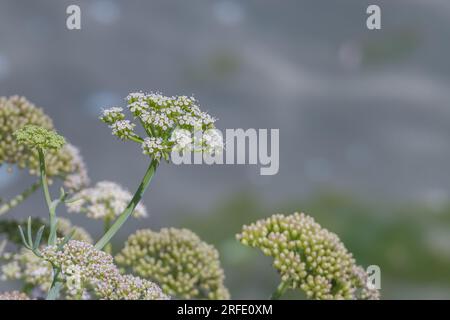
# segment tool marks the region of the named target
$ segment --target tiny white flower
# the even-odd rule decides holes
[[[130,137],[134,135],[133,131],[135,126],[135,124],[130,122],[129,120],[121,120],[114,122],[111,126],[113,136],[114,135],[122,139],[125,139]]]
[[[184,129],[176,129],[172,134],[172,138],[171,136],[170,141],[174,142],[173,150],[179,152],[188,152],[192,150],[193,138],[192,140],[191,134],[188,130]]]
[[[110,125],[125,118],[125,116],[122,111],[123,111],[123,109],[119,107],[111,107],[113,108],[105,109],[103,110],[102,115],[100,118],[102,121]]]
[[[215,119],[206,112],[201,111],[194,97],[182,96],[165,96],[157,92],[148,94],[141,92],[131,93],[127,96],[127,105],[129,110],[147,135],[147,137],[141,137],[134,132],[135,124],[125,119],[121,109],[117,108],[112,108],[104,111],[102,118],[103,121],[109,124],[113,134],[124,140],[130,139],[136,142],[142,141],[141,145],[143,153],[159,161],[162,157],[166,158],[172,151],[185,152],[190,151],[214,153],[219,152],[223,147],[223,142],[220,136],[216,135],[214,132],[208,133],[209,130],[214,128]],[[179,129],[187,130],[188,132],[207,131],[204,138],[200,140],[185,133],[178,133],[172,134]]]
[[[205,151],[211,153],[211,154],[216,153],[218,153],[222,151],[224,147],[223,140],[223,138],[219,131],[215,129],[210,129],[203,133],[203,140]]]
[[[163,139],[161,138],[147,137],[142,144],[142,149],[144,154],[148,155],[157,160],[161,159],[161,152],[165,150],[165,148],[163,145]]]

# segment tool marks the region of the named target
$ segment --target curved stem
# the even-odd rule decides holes
[[[50,229],[48,241],[48,245],[55,245],[57,236],[56,232],[57,227],[56,210],[57,202],[54,204],[51,198],[48,186],[45,161],[45,157],[43,149],[38,148],[39,161],[40,175],[40,183],[42,187],[44,194],[45,199],[49,212],[49,221]],[[59,294],[62,284],[58,279],[59,274],[60,270],[53,265],[53,280],[50,289],[46,298],[48,300],[54,300],[58,298]]]
[[[280,299],[287,289],[287,284],[285,282],[281,282],[279,286],[277,288],[273,293],[271,297],[269,298],[272,300],[276,300]]]
[[[138,136],[132,136],[130,137],[129,138],[129,139],[135,142],[140,144],[143,143],[144,140],[140,137]]]
[[[155,172],[158,165],[158,161],[152,160],[138,188],[132,199],[128,205],[114,223],[102,237],[95,245],[95,248],[101,250],[109,243],[111,239],[117,232],[122,226],[133,212],[135,208],[141,199],[151,180]]]
[[[48,187],[47,177],[46,173],[45,158],[43,150],[40,147],[38,150],[40,166],[40,171],[41,185],[43,189],[45,198],[49,211],[49,218],[50,232],[48,240],[48,245],[54,245],[56,242],[56,218],[55,209],[52,205],[52,201],[50,195]]]
[[[43,189],[46,202],[49,209],[50,209],[51,205],[51,199],[48,188],[47,178],[46,171],[45,158],[44,153],[42,149],[38,149],[40,167],[40,171],[41,185]]]
[[[40,187],[40,182],[36,182],[26,189],[20,194],[14,197],[7,202],[1,205],[0,208],[0,215],[4,214],[24,201]]]
[[[141,125],[144,129],[148,136],[153,137],[154,135],[154,133],[151,127],[152,126],[147,126],[141,118],[139,118],[139,120],[141,124]]]
[[[104,233],[105,233],[110,229],[111,225],[111,220],[110,218],[106,218],[104,222]],[[109,242],[105,245],[104,250],[105,252],[109,254],[112,254],[112,246],[111,242]]]
[[[58,277],[60,272],[60,269],[53,267],[53,274],[54,272],[52,283],[49,291],[47,295],[46,300],[55,300],[58,298],[60,290],[62,286],[62,282],[58,281]]]

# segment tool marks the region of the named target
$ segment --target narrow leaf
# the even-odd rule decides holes
[[[56,199],[51,202],[49,210],[52,212],[55,212],[57,207],[60,203],[60,199]]]
[[[41,226],[37,233],[35,240],[33,249],[36,250],[39,248],[45,226]]]
[[[31,217],[29,217],[28,220],[27,227],[27,231],[28,243],[30,247],[33,247],[32,232],[32,226]]]
[[[28,244],[23,231],[22,227],[19,225],[18,227],[22,241],[25,247],[30,249],[30,246]]]

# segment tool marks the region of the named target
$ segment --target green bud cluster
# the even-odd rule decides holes
[[[212,246],[204,242],[195,234],[189,230],[169,228],[154,232],[148,229],[138,231],[129,237],[124,248],[116,257],[117,264],[125,269],[129,269],[140,277],[152,280],[159,284],[165,293],[183,299],[229,299],[229,294],[223,283],[224,279],[224,273],[221,267],[217,250]]]
[[[377,297],[375,293],[368,294],[368,289],[365,281],[361,277],[361,269],[356,266],[352,255],[340,240],[337,235],[321,227],[313,218],[302,213],[296,213],[286,216],[278,214],[244,227],[241,234],[237,234],[237,239],[244,245],[261,249],[264,254],[274,258],[273,265],[281,276],[281,281],[287,288],[303,290],[309,299],[359,299]]]
[[[35,148],[44,150],[51,149],[58,150],[66,143],[64,138],[55,132],[56,131],[46,129],[42,127],[34,125],[27,125],[14,132],[14,135],[19,143],[24,145],[31,149]]]

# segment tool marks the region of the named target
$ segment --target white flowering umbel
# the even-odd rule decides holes
[[[124,275],[120,274],[119,269],[114,265],[112,256],[102,251],[96,249],[91,244],[81,241],[72,240],[59,249],[57,245],[45,247],[42,251],[42,257],[60,270],[61,274],[61,279],[69,286],[72,293],[76,293],[81,297],[88,294],[101,299],[116,300],[167,300],[169,297],[163,293],[157,285],[150,281],[129,275]]]
[[[213,154],[222,150],[223,146],[222,136],[214,128],[215,118],[200,110],[198,103],[193,97],[181,96],[166,97],[159,93],[146,94],[139,92],[129,94],[126,99],[128,108],[134,119],[144,130],[146,137],[141,137],[135,130],[136,124],[127,119],[121,107],[115,107],[104,110],[100,119],[109,125],[113,134],[123,140],[131,140],[141,144],[143,153],[158,161],[163,158],[168,160],[172,151],[183,153],[193,151]],[[202,138],[193,138],[193,133],[199,131],[203,133]]]
[[[242,244],[261,249],[264,254],[274,258],[273,265],[281,275],[281,283],[272,298],[280,298],[286,289],[302,289],[310,299],[375,299],[379,296],[378,291],[369,289],[364,277],[364,270],[356,266],[354,259],[340,240],[337,235],[323,228],[310,217],[304,214],[295,213],[288,216],[278,214],[244,227],[242,233],[236,236]]]
[[[95,245],[96,249],[102,249],[109,244],[111,239],[123,225],[138,205],[154,174],[162,159],[168,161],[172,152],[184,153],[192,150],[212,154],[220,151],[223,146],[218,133],[214,131],[215,118],[200,110],[197,102],[193,97],[181,96],[175,96],[169,97],[156,93],[147,94],[139,92],[129,94],[126,99],[128,111],[132,114],[134,122],[127,120],[122,108],[116,107],[104,110],[100,119],[111,127],[112,134],[123,140],[128,140],[138,143],[141,147],[143,154],[148,155],[151,160],[146,172],[142,179],[140,184],[131,200],[123,211]],[[205,133],[201,138],[191,138],[188,133],[194,134],[199,131]],[[143,138],[135,129],[138,123],[143,133]]]
[[[73,195],[73,201],[69,201],[66,205],[69,212],[80,213],[84,213],[88,217],[94,219],[100,219],[106,221],[111,221],[122,213],[132,198],[132,195],[126,190],[116,183],[107,181],[102,181],[97,183],[94,187],[84,189]],[[137,218],[146,217],[147,213],[146,209],[143,204],[138,204],[133,212],[133,216]]]

